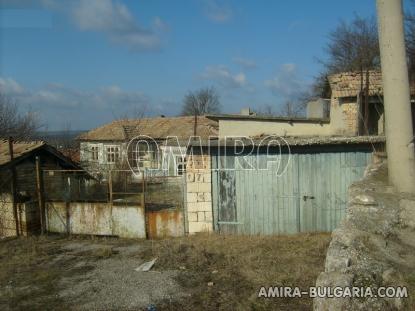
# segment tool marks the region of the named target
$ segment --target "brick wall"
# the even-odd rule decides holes
[[[333,134],[338,135],[357,135],[358,131],[358,107],[356,98],[343,98],[331,97],[330,116],[330,120]]]
[[[351,102],[353,103],[343,103],[342,105],[342,109],[343,117],[346,128],[348,132],[352,133],[357,134],[358,130],[358,124],[357,120],[358,112],[357,103]]]
[[[209,155],[189,155],[187,160],[186,177],[186,195],[187,211],[188,231],[190,234],[200,232],[208,232],[213,230],[212,213],[212,199],[211,176],[211,160]]]

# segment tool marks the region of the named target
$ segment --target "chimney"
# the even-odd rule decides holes
[[[255,113],[251,111],[252,110],[248,107],[246,108],[242,108],[240,114],[240,115],[247,116],[255,115]]]
[[[307,118],[315,118],[319,119],[328,118],[330,101],[325,99],[320,98],[318,99],[307,102]]]

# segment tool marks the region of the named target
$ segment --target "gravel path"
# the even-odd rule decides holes
[[[65,247],[72,255],[92,251],[96,253],[105,252],[109,248],[116,254],[103,259],[93,261],[81,259],[74,264],[73,269],[84,269],[88,272],[81,274],[76,274],[72,277],[61,278],[59,285],[60,291],[59,296],[70,305],[74,306],[78,310],[111,310],[118,309],[127,310],[144,308],[161,300],[178,298],[183,295],[183,291],[174,279],[178,275],[178,271],[157,271],[157,264],[149,272],[138,272],[133,270],[144,262],[138,256],[142,248],[138,245],[124,246],[112,248],[107,245],[74,243]]]

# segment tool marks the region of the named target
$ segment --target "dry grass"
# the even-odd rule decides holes
[[[310,310],[313,302],[308,298],[296,299],[260,299],[256,297],[261,286],[298,286],[304,288],[314,285],[318,273],[323,270],[325,254],[330,238],[329,234],[304,234],[304,235],[265,237],[203,235],[181,238],[152,241],[65,238],[61,237],[27,238],[13,239],[0,241],[0,309],[27,310],[61,310],[76,309],[76,301],[64,301],[59,294],[63,289],[61,280],[71,279],[72,284],[103,260],[112,260],[116,263],[122,255],[137,260],[137,266],[142,260],[159,257],[153,269],[157,271],[172,270],[180,270],[177,280],[182,287],[187,298],[181,300],[163,301],[157,304],[157,310]],[[140,246],[140,253],[128,253],[118,254],[119,246]],[[75,250],[71,248],[74,244],[83,246]],[[85,299],[91,295],[85,293]],[[85,265],[79,266],[80,261]]]
[[[190,298],[180,301],[166,301],[158,308],[170,310],[310,310],[312,306],[312,300],[307,298],[297,299],[269,299],[257,298],[258,292],[261,286],[297,286],[305,289],[310,286],[314,286],[317,276],[324,268],[324,260],[330,238],[329,234],[302,234],[304,235],[263,237],[203,235],[155,242],[147,254],[148,258],[154,256],[158,256],[157,269],[180,269],[184,272],[180,274],[179,283],[193,294]],[[213,282],[213,286],[208,286],[209,282]]]
[[[56,284],[57,276],[59,273],[57,269],[49,266],[44,260],[47,255],[40,244],[31,239],[11,239],[13,240],[3,241],[0,248],[0,285],[2,289],[2,293],[0,297],[0,305],[3,306],[9,305],[16,309],[24,309],[41,310],[44,305],[56,306],[60,303],[59,299],[51,294]],[[38,297],[42,297],[40,302]]]
[[[0,310],[10,308],[14,310],[70,310],[69,306],[65,307],[65,304],[59,296],[59,281],[65,277],[72,277],[75,275],[81,275],[93,267],[74,268],[74,265],[80,260],[88,260],[93,261],[112,256],[105,246],[102,250],[92,251],[80,257],[64,255],[63,246],[77,239],[77,238],[72,239],[56,236],[50,236],[48,237],[12,238],[0,241]],[[100,242],[106,243],[105,239]]]

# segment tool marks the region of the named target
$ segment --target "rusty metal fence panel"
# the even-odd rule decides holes
[[[184,211],[184,177],[182,176],[171,177],[165,176],[145,176],[145,202],[146,210],[147,230],[149,238],[162,238],[168,236],[180,236],[184,235],[185,222]]]
[[[126,204],[143,204],[143,198],[144,186],[142,176],[138,176],[129,170],[112,170],[106,173],[106,177],[103,178],[101,172],[92,172],[81,170],[44,170],[42,176],[44,187],[45,201],[83,202],[106,202],[119,205]]]

